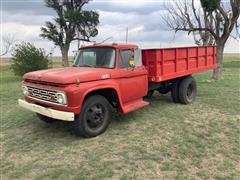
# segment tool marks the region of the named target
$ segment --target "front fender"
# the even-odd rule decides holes
[[[80,113],[83,105],[84,101],[89,94],[95,91],[105,89],[112,89],[116,92],[120,107],[122,108],[121,92],[120,91],[119,84],[116,80],[112,79],[110,79],[108,80],[94,81],[81,83],[79,87],[79,89],[75,90],[73,93],[75,97],[72,98],[76,99],[77,97],[79,104],[79,108],[78,106],[79,112],[77,113]]]

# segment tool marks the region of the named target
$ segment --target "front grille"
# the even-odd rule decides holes
[[[33,87],[27,86],[28,90],[28,95],[31,97],[41,100],[54,103],[58,103],[57,100],[57,91],[49,90]]]

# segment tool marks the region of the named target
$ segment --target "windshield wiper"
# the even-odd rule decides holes
[[[82,64],[81,67],[94,67],[96,66],[92,66],[87,64]]]
[[[83,64],[79,66],[80,65],[73,64],[72,67],[94,67],[96,66],[86,65],[88,64]]]

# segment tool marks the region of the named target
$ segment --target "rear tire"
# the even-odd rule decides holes
[[[74,122],[75,133],[79,136],[86,138],[89,138],[97,136],[105,132],[108,127],[110,123],[111,115],[111,106],[109,103],[103,96],[99,95],[94,95],[87,98],[83,105],[81,112],[76,118]]]
[[[180,103],[185,104],[189,104],[194,102],[196,97],[197,91],[196,81],[195,81],[193,77],[189,76],[189,77],[184,78],[181,82],[179,86],[179,97]]]
[[[171,93],[172,101],[175,103],[180,103],[179,94],[179,84],[181,83],[181,79],[177,80],[173,85],[172,90],[171,88]]]
[[[38,113],[36,113],[36,114],[40,120],[46,123],[53,123],[57,121],[57,120],[43,115]]]

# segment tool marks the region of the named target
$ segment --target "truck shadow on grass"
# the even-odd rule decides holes
[[[146,99],[144,100],[150,103],[149,106],[146,107],[138,110],[136,111],[131,112],[127,114],[117,113],[113,113],[112,124],[126,124],[130,122],[134,119],[134,121],[139,120],[141,119],[143,114],[148,113],[149,109],[150,111],[152,107],[156,107],[169,104],[170,105],[174,104],[173,103],[172,101],[169,93],[164,95],[160,95],[156,93],[150,99]]]
[[[139,123],[139,127],[141,125],[142,117],[145,114],[153,107],[164,106],[168,104],[172,106],[173,104],[172,99],[171,101],[170,93],[163,95],[156,93],[155,93],[153,97],[147,100],[150,104],[149,106],[142,109],[137,110],[139,111],[134,111],[127,114],[123,114],[115,111],[113,111],[112,115],[112,119],[108,129],[107,129],[106,133],[110,132],[115,134],[115,132],[112,131],[114,131],[118,132],[119,131],[128,131],[127,129],[131,124],[132,123]],[[57,121],[53,123],[46,123],[39,120],[37,116],[34,115],[31,119],[25,121],[31,122],[32,130],[35,131],[31,133],[33,133],[40,137],[43,136],[56,139],[63,138],[71,139],[73,140],[77,138],[84,139],[76,136],[74,132],[74,122],[58,121]]]
[[[173,102],[171,98],[171,94],[170,92],[166,94],[158,94],[160,93],[155,92],[152,98],[148,99],[147,101],[151,103],[156,103],[154,102],[159,103],[165,103],[163,104],[168,103],[166,104],[170,103],[174,103]]]
[[[46,137],[46,136],[50,138],[48,139],[55,138],[69,138],[73,137],[74,139],[74,133],[73,122],[61,121],[60,120],[52,123],[46,123],[40,120],[39,120],[37,116],[33,116],[35,117],[27,121],[31,122],[32,129],[33,133],[40,137],[42,136]]]

